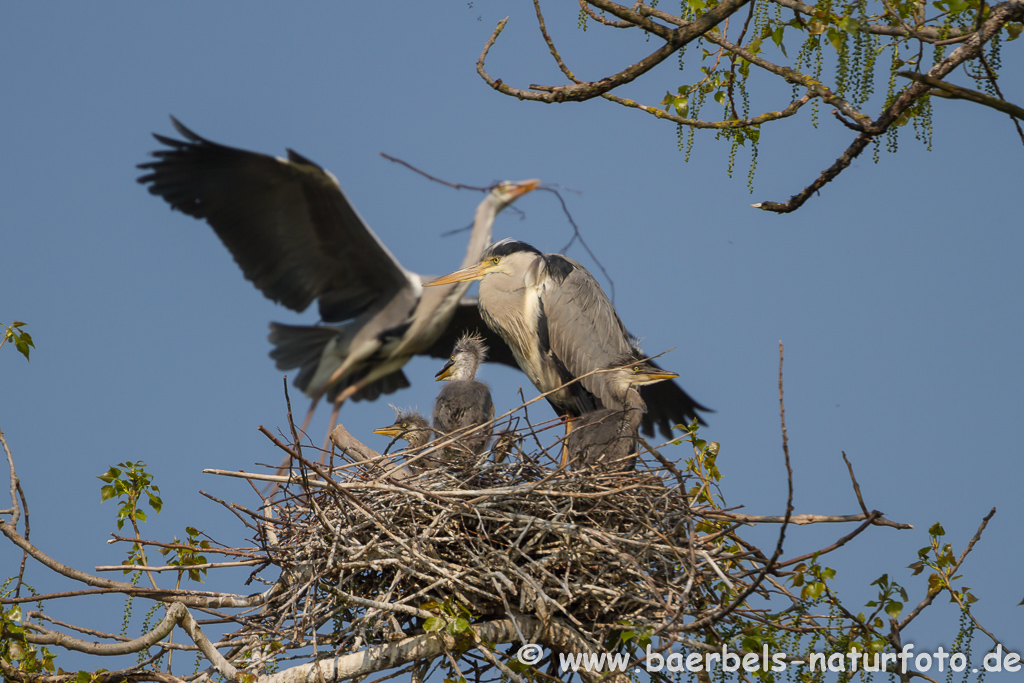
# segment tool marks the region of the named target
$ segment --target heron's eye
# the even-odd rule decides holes
[[[450,357],[450,361],[454,362],[455,358],[454,355]]]
[[[401,427],[404,429],[407,429],[408,427],[408,423],[402,423]]]
[[[493,257],[491,260],[493,265],[497,265],[500,261],[500,257]]]
[[[638,366],[634,366],[632,369],[634,373],[638,373],[640,371],[640,367]]]

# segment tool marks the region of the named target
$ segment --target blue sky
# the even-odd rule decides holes
[[[82,569],[121,562],[125,548],[107,545],[115,506],[99,503],[99,475],[115,462],[146,460],[164,493],[165,507],[143,533],[164,540],[193,524],[226,543],[243,543],[244,529],[198,491],[252,505],[255,499],[244,483],[200,474],[203,468],[245,469],[280,458],[256,427],[285,427],[281,376],[268,358],[267,323],[315,321],[272,304],[248,283],[208,226],[171,210],[134,181],[156,143],[149,133],[172,134],[169,113],[214,141],[280,155],[288,146],[333,171],[360,213],[407,268],[440,275],[459,266],[466,238],[440,234],[468,224],[480,195],[434,185],[377,155],[385,151],[450,181],[480,185],[534,177],[576,191],[562,193],[584,236],[613,279],[620,316],[654,354],[675,347],[663,360],[696,399],[715,409],[704,436],[720,442],[726,500],[754,514],[782,514],[786,496],[777,399],[778,341],[784,341],[787,420],[799,513],[857,513],[840,452],[845,451],[856,468],[866,502],[916,530],[875,529],[827,560],[854,607],[874,597],[866,584],[886,571],[920,598],[925,584],[907,571],[933,522],[942,521],[958,553],[991,506],[1000,510],[963,571],[979,601],[974,613],[1017,651],[1023,650],[1019,530],[1024,512],[1019,417],[1024,409],[1024,317],[1021,310],[1020,141],[1007,117],[963,102],[935,102],[935,148],[929,153],[904,130],[898,155],[865,156],[795,214],[780,216],[751,209],[751,202],[786,199],[816,177],[853,138],[824,112],[815,130],[808,111],[764,129],[753,196],[747,192],[745,150],[730,181],[725,144],[699,134],[690,164],[676,148],[674,126],[603,101],[553,107],[521,102],[492,92],[475,73],[475,60],[498,19],[512,16],[488,61],[489,72],[513,85],[561,82],[526,3],[389,3],[387,14],[343,3],[235,3],[202,4],[4,5],[0,10],[1,122],[0,322],[26,320],[37,345],[29,364],[12,350],[0,349],[0,420],[30,502],[33,540],[58,559]],[[571,65],[584,78],[600,78],[652,49],[641,37],[577,29],[575,11],[551,9],[548,25]],[[498,218],[494,238],[514,236],[547,251],[561,250],[572,234],[555,196],[537,191]],[[370,432],[394,416],[384,402],[345,405],[341,419],[354,434],[379,449],[388,441]],[[422,359],[406,367],[413,386],[390,399],[429,412],[439,363]],[[623,94],[651,103],[696,77],[668,63]],[[919,649],[951,644],[957,614],[942,604],[909,634]],[[93,602],[53,607],[57,615],[117,631],[121,608]],[[828,544],[849,528],[791,529],[785,550],[791,556]],[[499,412],[514,406],[523,374],[485,366]],[[1004,45],[1004,87],[1009,98],[1024,101],[1018,43]],[[788,102],[789,87],[754,98],[753,109],[779,109]],[[36,565],[28,576],[40,592],[69,587]],[[210,578],[211,587],[238,591],[239,573]],[[16,572],[17,557],[0,551],[0,574]],[[774,544],[774,530],[752,537]],[[576,246],[569,254],[594,266]],[[322,410],[312,432],[327,427]]]

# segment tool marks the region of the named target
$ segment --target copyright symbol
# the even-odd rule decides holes
[[[539,662],[543,654],[543,647],[538,644],[525,644],[520,648],[516,654],[516,659],[523,664],[531,666]]]

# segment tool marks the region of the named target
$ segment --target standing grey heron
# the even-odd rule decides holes
[[[138,166],[147,172],[137,180],[176,209],[209,223],[249,280],[269,298],[299,312],[316,300],[322,322],[336,325],[298,326],[272,323],[269,337],[278,370],[300,369],[294,383],[313,399],[304,430],[320,397],[325,394],[336,403],[331,425],[343,400],[370,400],[410,385],[401,368],[416,353],[446,357],[457,334],[480,324],[473,301],[462,301],[469,283],[425,291],[422,276],[404,269],[357,213],[331,173],[290,149],[285,159],[221,145],[204,139],[171,117],[182,140],[153,135],[165,148],[152,153],[156,160]],[[537,180],[498,183],[478,206],[463,265],[477,262],[491,241],[491,227],[497,214],[516,199],[540,186]]]
[[[545,254],[523,242],[506,239],[489,246],[478,263],[432,281],[429,287],[480,280],[478,301],[481,317],[511,348],[518,365],[541,393],[552,392],[546,398],[559,416],[572,417],[616,405],[613,385],[598,375],[588,375],[628,354],[639,352],[635,338],[628,333],[611,303],[593,276],[578,262],[561,254]],[[641,421],[646,434],[653,434],[655,424],[667,438],[673,425],[697,420],[703,424],[697,410],[707,410],[673,382],[642,387],[641,394],[651,408]],[[579,377],[577,382],[561,386]]]
[[[636,450],[638,431],[646,406],[638,391],[639,387],[679,377],[676,373],[657,368],[636,352],[618,358],[607,366],[607,371],[597,375],[605,384],[614,406],[586,413],[579,418],[568,438],[567,444],[571,462],[575,465],[590,465],[602,463],[614,463],[617,469],[634,470],[636,457],[625,459]]]
[[[495,410],[490,391],[487,385],[475,379],[477,370],[486,357],[487,349],[482,337],[477,334],[466,333],[456,343],[449,361],[436,375],[437,381],[448,381],[435,400],[433,415],[433,428],[440,436],[471,428],[489,422],[494,418]],[[486,450],[491,434],[489,428],[467,433],[458,440],[457,445],[467,452],[478,455]]]

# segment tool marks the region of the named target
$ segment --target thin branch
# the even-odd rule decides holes
[[[938,88],[939,92],[934,90],[931,94],[954,99],[965,99],[1000,111],[1018,119],[1024,120],[1024,109],[1014,104],[979,91],[966,88],[949,83],[939,78],[911,71],[899,71],[897,75],[925,84],[933,88]]]
[[[996,512],[996,508],[992,508],[990,511],[983,519],[975,533],[953,567],[948,572],[949,576],[954,576],[966,558],[982,535],[989,522]],[[941,589],[930,592],[898,625],[898,630],[902,631],[927,607],[933,602],[935,597],[941,593]]]
[[[508,18],[501,21],[486,44],[477,63],[477,72],[495,90],[522,100],[529,100],[546,103],[580,102],[592,99],[630,82],[649,71],[685,45],[702,36],[747,4],[751,0],[725,0],[696,20],[683,27],[673,30],[658,26],[653,32],[659,34],[668,31],[662,38],[666,40],[665,44],[644,58],[614,74],[595,82],[581,82],[563,86],[556,86],[543,92],[538,92],[510,87],[486,72],[484,64],[490,49],[504,28]],[[655,24],[640,14],[615,3],[598,0],[592,0],[592,4],[623,19],[631,21],[644,28]]]

